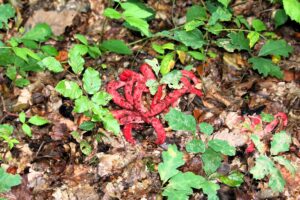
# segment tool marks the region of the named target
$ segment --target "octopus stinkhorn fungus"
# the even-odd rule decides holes
[[[146,123],[152,125],[157,135],[156,144],[162,144],[165,142],[166,134],[163,126],[161,122],[157,117],[157,115],[165,111],[179,99],[183,95],[187,93],[192,93],[201,97],[204,94],[194,86],[201,82],[191,71],[181,70],[182,75],[181,80],[183,87],[179,89],[171,91],[167,96],[162,99],[163,85],[158,86],[158,90],[151,100],[150,109],[147,109],[143,102],[143,93],[150,93],[146,85],[147,80],[156,80],[156,77],[151,68],[148,64],[142,64],[140,67],[141,74],[131,70],[125,69],[119,76],[119,81],[114,80],[109,82],[107,86],[107,92],[112,95],[113,102],[122,108],[121,110],[115,110],[111,112],[123,127],[123,135],[128,142],[134,144],[135,141],[132,135],[132,130],[140,130],[143,128],[140,124]],[[121,95],[117,90],[124,87],[124,95]]]

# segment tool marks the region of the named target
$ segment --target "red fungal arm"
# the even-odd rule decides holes
[[[119,121],[120,124],[122,125],[130,123],[130,124],[141,123],[145,123],[145,121],[144,121],[142,116],[128,116],[121,118]]]
[[[183,76],[184,76],[192,80],[194,84],[196,84],[200,83],[199,79],[197,78],[193,72],[185,70],[181,70]]]
[[[132,91],[135,81],[136,80],[132,79],[128,81],[127,81],[125,86],[124,88],[124,92],[126,100],[132,105],[133,105],[133,99],[132,92],[134,91]]]
[[[145,107],[143,106],[142,97],[143,92],[147,89],[144,83],[138,82],[137,82],[135,87],[134,88],[133,96],[134,104],[134,108],[138,111],[142,113],[143,113],[147,111]]]
[[[138,81],[145,81],[145,78],[140,74],[134,71],[127,69],[123,71],[119,76],[120,80],[122,81],[126,81],[132,79],[134,79]]]
[[[163,126],[159,120],[160,119],[158,119],[154,117],[151,119],[151,123],[153,127],[154,128],[157,135],[157,138],[155,142],[157,144],[162,144],[164,143],[166,138],[166,134]]]
[[[125,138],[129,143],[134,144],[135,144],[135,141],[133,137],[132,136],[132,128],[133,128],[132,124],[125,124],[123,130],[123,134]]]
[[[124,86],[127,83],[120,81],[112,81],[108,83],[107,88],[107,92],[112,95],[113,101],[119,106],[126,109],[132,110],[133,108],[133,106],[122,96],[117,92],[117,89]]]
[[[281,112],[280,112],[276,114],[275,117],[276,118],[281,118],[282,122],[283,122],[283,126],[287,126],[288,120],[287,115],[285,113]]]
[[[154,96],[151,104],[151,108],[160,101],[162,96],[163,90],[163,85],[160,85],[159,84],[158,89],[155,95]]]
[[[152,68],[147,64],[145,63],[141,65],[140,68],[141,73],[142,73],[146,80],[148,80],[152,79],[156,80],[156,77],[152,70]]]
[[[245,151],[245,152],[249,154],[250,153],[254,152],[255,150],[255,146],[253,142],[251,140],[247,147]]]

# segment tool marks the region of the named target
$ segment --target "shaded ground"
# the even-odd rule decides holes
[[[4,78],[0,68],[2,108],[5,112],[0,111],[0,122],[14,125],[18,131],[22,129],[14,114],[25,108],[23,102],[31,101],[25,106],[28,114],[36,114],[46,117],[53,124],[33,129],[32,139],[19,134],[20,144],[4,157],[10,158],[8,165],[16,169],[23,177],[22,185],[14,188],[6,197],[10,199],[126,199],[161,199],[161,184],[156,168],[161,159],[161,152],[170,144],[174,143],[184,152],[185,142],[192,138],[191,133],[168,131],[166,144],[160,146],[154,145],[155,137],[152,126],[134,136],[139,142],[134,146],[130,145],[121,137],[116,137],[107,132],[99,141],[94,140],[93,133],[88,132],[83,136],[95,146],[91,155],[87,157],[81,154],[78,143],[70,136],[70,132],[77,129],[83,117],[72,114],[73,104],[70,100],[62,99],[54,90],[55,84],[64,77],[71,76],[66,72],[56,75],[46,72],[30,75],[31,84],[23,89],[16,88]],[[251,71],[244,55],[239,53],[227,53],[215,47],[209,49],[217,54],[216,58],[208,60],[204,63],[193,61],[197,75],[202,77],[204,95],[202,99],[186,94],[179,103],[181,110],[194,115],[199,122],[205,121],[214,125],[217,137],[223,137],[239,146],[237,156],[226,160],[220,170],[239,169],[243,172],[248,173],[248,166],[254,166],[254,157],[245,153],[246,145],[234,126],[230,126],[229,120],[242,112],[248,113],[265,105],[264,112],[273,114],[284,112],[288,114],[289,122],[285,130],[291,134],[293,142],[289,152],[285,154],[293,163],[300,165],[300,130],[299,126],[300,100],[300,48],[299,25],[290,22],[275,32],[288,41],[294,48],[294,54],[287,60],[280,61],[280,65],[285,71],[284,81],[273,78],[263,78],[255,72]],[[103,9],[108,6],[108,2],[103,0],[69,1],[15,1],[22,17],[21,24],[28,28],[43,18],[51,24],[62,23],[56,32],[64,34],[63,42],[49,41],[60,50],[68,50],[73,41],[73,34],[78,33],[86,35],[91,42],[106,39],[121,39],[129,43],[141,39],[140,35],[129,31],[116,21],[105,19],[102,15]],[[245,175],[245,182],[241,187],[234,189],[222,184],[219,193],[220,199],[297,199],[300,194],[299,182],[300,181],[299,167],[295,177],[291,177],[285,169],[281,169],[287,182],[286,191],[280,194],[270,192],[267,185],[254,181],[249,174]],[[122,56],[115,54],[107,54],[96,60],[88,60],[87,65],[93,66],[101,72],[103,85],[115,78],[123,69],[138,66],[147,58],[153,58],[155,54],[149,40],[131,46],[134,51],[134,56]],[[187,8],[197,1],[176,1],[174,6],[171,1],[151,1],[146,2],[159,13],[151,23],[151,29],[155,32],[174,27],[172,20],[181,20]],[[268,22],[272,14],[269,10],[268,4],[254,1],[239,5],[239,0],[234,5],[234,13],[251,17],[255,16]],[[181,170],[199,173],[203,173],[200,157],[185,153],[186,164]],[[57,21],[49,22],[48,15],[38,15],[41,9],[66,12],[65,16],[57,16]],[[191,199],[204,199],[203,194],[196,190]],[[13,30],[3,37],[8,38],[14,34]],[[108,65],[106,70],[99,66],[104,63]],[[167,42],[157,39],[157,43]],[[112,102],[111,109],[116,106]]]

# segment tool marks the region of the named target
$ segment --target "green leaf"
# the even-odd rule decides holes
[[[49,56],[50,57],[46,57],[41,61],[39,63],[40,66],[56,73],[62,72],[64,70],[60,62],[58,61],[53,57]]]
[[[180,172],[174,176],[169,180],[168,188],[172,188],[176,190],[185,191],[192,191],[192,188],[199,189],[200,189],[202,185],[206,180],[202,176],[196,175],[195,174],[191,172],[187,172],[183,173]]]
[[[261,142],[258,135],[252,134],[250,138],[251,138],[251,139],[255,145],[255,146],[259,152],[260,153],[262,154],[265,153],[265,147],[264,143]]]
[[[107,8],[105,9],[103,14],[105,14],[103,15],[112,19],[120,19],[122,17],[121,13],[120,13],[117,11],[111,8]]]
[[[85,45],[80,44],[76,44],[70,49],[69,54],[69,58],[68,62],[72,69],[74,73],[79,74],[83,71],[84,67],[85,60],[84,60],[82,56],[86,54],[88,51],[88,47]]]
[[[5,172],[4,168],[1,167],[0,170],[0,193],[9,192],[13,186],[16,186],[21,184],[21,180],[22,180],[21,176],[17,174],[16,175],[10,174]]]
[[[285,132],[286,131],[282,131],[278,133],[276,133],[273,137],[273,141],[272,139],[270,151],[272,155],[277,155],[279,153],[289,151],[289,148],[292,141],[291,138],[292,137]]]
[[[155,43],[152,43],[151,45],[154,50],[158,53],[160,54],[164,54],[165,51],[162,47],[162,46]]]
[[[5,124],[0,124],[0,134],[1,138],[3,136],[10,136],[13,132],[13,127],[11,125]]]
[[[251,64],[252,62],[252,68],[256,70],[265,77],[269,75],[272,76],[276,77],[280,79],[283,78],[283,73],[280,69],[280,67],[274,64],[273,63],[271,60],[263,58],[257,57],[253,57],[248,60]]]
[[[147,59],[145,59],[145,62],[149,65],[150,65],[153,71],[155,72],[156,76],[158,76],[160,70],[160,66],[157,59],[155,58],[151,60]]]
[[[187,200],[189,199],[189,195],[190,195],[194,192],[190,190],[189,191],[183,190],[185,191],[179,190],[177,190],[173,188],[166,187],[163,192],[162,195],[167,197],[168,200]]]
[[[283,1],[283,6],[285,11],[288,16],[290,16],[291,19],[299,23],[300,23],[300,2],[297,0],[283,0],[282,3]]]
[[[226,7],[228,6],[231,0],[217,0]]]
[[[150,94],[153,95],[155,95],[158,89],[159,83],[157,80],[151,79],[149,80],[147,80],[146,85],[149,89],[150,90]]]
[[[87,45],[88,45],[88,41],[86,37],[84,35],[80,34],[76,34],[74,37],[79,40],[82,44]]]
[[[24,123],[23,125],[22,123],[22,129],[27,136],[32,137],[32,132],[30,126],[28,124]]]
[[[232,15],[226,8],[218,7],[217,10],[214,11],[211,16],[208,22],[208,25],[213,25],[217,23],[219,21],[230,21],[232,16]]]
[[[14,17],[15,15],[15,11],[12,5],[10,4],[1,4],[0,7],[0,29],[2,29],[4,24],[4,26],[7,30],[8,26],[8,21],[9,19]]]
[[[73,111],[77,113],[83,113],[89,110],[90,108],[90,102],[88,98],[89,97],[83,96],[80,97],[75,100],[75,104],[74,109]]]
[[[15,80],[16,79],[17,71],[15,66],[9,66],[6,70],[6,76],[11,80]]]
[[[271,174],[268,185],[269,185],[269,187],[273,190],[271,191],[278,192],[283,192],[285,184],[286,183],[280,171],[276,168],[272,169],[274,170],[271,170],[270,174]]]
[[[22,111],[19,115],[19,119],[21,123],[25,123],[26,120],[26,116],[24,112]]]
[[[188,22],[184,25],[184,29],[187,31],[191,31],[197,28],[202,25],[204,25],[204,22],[201,20],[193,20]]]
[[[98,46],[88,46],[88,52],[89,56],[95,59],[96,58],[100,56],[101,54],[101,52]]]
[[[253,27],[255,31],[259,32],[267,30],[266,29],[266,27],[264,23],[259,19],[254,19],[252,22],[252,27]]]
[[[104,106],[108,104],[108,103],[112,98],[112,96],[108,93],[104,91],[99,91],[101,92],[98,92],[93,95],[91,100],[97,105]]]
[[[202,140],[198,139],[194,139],[190,141],[186,144],[186,151],[190,153],[204,153],[205,151],[205,145]]]
[[[123,14],[125,17],[132,17],[144,19],[152,16],[153,14],[154,13],[147,11],[149,10],[144,9],[137,4],[129,2],[125,2],[127,3],[122,3],[120,4],[121,6],[125,11],[124,10]]]
[[[167,84],[169,88],[175,89],[179,89],[182,88],[182,85],[180,84],[179,83],[182,76],[182,75],[181,71],[177,70],[172,70],[172,71],[163,76],[160,81],[161,84]]]
[[[76,99],[80,97],[82,95],[82,91],[77,83],[72,81],[62,80],[57,84],[55,88],[57,92],[58,92],[65,97],[72,99]]]
[[[288,57],[290,53],[294,52],[293,51],[293,48],[284,40],[268,40],[262,47],[258,55],[261,56],[271,55],[280,56]]]
[[[249,45],[251,49],[255,44],[256,44],[260,37],[259,33],[254,31],[250,31],[252,32],[248,33],[247,37],[249,40]]]
[[[45,45],[41,47],[41,49],[42,51],[50,56],[57,56],[58,54],[58,52],[56,48],[51,45]]]
[[[90,144],[86,141],[84,140],[85,141],[81,141],[80,144],[80,149],[83,154],[87,155],[91,154],[92,150],[92,148]]]
[[[161,62],[160,68],[160,72],[163,76],[164,75],[170,72],[171,68],[173,68],[174,64],[175,64],[174,57],[174,55],[175,57],[174,52],[172,52],[167,54],[163,57],[163,58]]]
[[[90,121],[86,121],[82,123],[81,123],[79,127],[80,129],[86,131],[90,131],[94,129],[95,125],[95,123]]]
[[[31,50],[27,48],[25,48],[13,47],[12,49],[16,55],[27,62],[29,61],[27,56],[29,56],[37,60],[40,60],[40,57]]]
[[[15,80],[15,85],[18,87],[24,87],[30,84],[29,80],[24,78],[20,78]]]
[[[248,22],[242,15],[238,15],[237,17],[236,15],[236,20],[235,21],[237,24],[238,28],[242,27],[241,26],[242,23],[247,29],[250,29],[250,26]]]
[[[27,121],[30,123],[37,126],[42,126],[49,123],[49,121],[45,119],[44,118],[37,115],[36,115],[32,117]]]
[[[33,40],[39,42],[44,42],[48,40],[52,35],[52,31],[50,26],[48,24],[44,23],[40,23],[36,25],[35,26],[35,27],[27,32],[22,38],[23,39]]]
[[[275,28],[277,28],[282,25],[285,24],[288,19],[288,16],[287,16],[285,11],[282,9],[278,9],[280,10],[277,10],[274,18],[275,24]]]
[[[168,123],[170,127],[174,130],[190,131],[193,133],[197,132],[196,131],[196,122],[195,118],[191,115],[188,115],[181,112],[173,108],[171,108],[169,112],[165,115],[165,119]]]
[[[145,20],[135,17],[131,17],[132,16],[128,17],[125,17],[125,20],[129,25],[134,27],[141,31],[145,36],[149,37],[151,34],[149,30],[149,24]]]
[[[129,49],[125,43],[121,40],[108,40],[104,41],[101,45],[101,47],[111,52],[117,53],[120,54],[131,55],[132,53],[131,49]]]
[[[26,47],[33,50],[34,49],[38,49],[39,48],[39,44],[37,42],[30,40],[23,39],[22,42],[24,45]]]
[[[202,47],[202,46],[207,43],[204,41],[202,32],[198,29],[195,29],[191,31],[179,30],[175,31],[174,36],[175,40],[176,40],[183,43],[185,45],[194,49],[197,49]]]
[[[203,193],[207,195],[208,196],[208,200],[217,200],[219,199],[217,195],[217,192],[220,188],[221,187],[217,184],[210,181],[207,181],[203,182],[201,187],[203,191]]]
[[[105,129],[112,132],[116,135],[119,135],[120,131],[120,126],[117,120],[111,115],[108,115],[106,116],[102,119],[103,123]]]
[[[183,165],[184,165],[183,154],[182,152],[178,151],[177,146],[174,144],[168,146],[168,150],[163,152],[162,155],[163,162],[158,164],[158,171],[161,179],[164,183],[168,181],[169,179],[170,178],[179,173],[180,172],[176,169],[179,167]]]
[[[240,51],[241,50],[245,50],[250,51],[249,42],[249,40],[245,37],[243,32],[236,32],[238,33],[233,32],[231,33],[229,33],[228,36],[231,40],[231,44],[235,47],[234,48]]]
[[[236,150],[235,147],[231,146],[227,141],[218,139],[213,139],[208,142],[208,146],[214,150],[214,151],[219,152],[225,155],[232,156],[234,156],[236,154]]]
[[[207,25],[206,30],[211,33],[217,35],[219,35],[223,28],[222,24],[218,23],[215,24],[210,26],[208,26]]]
[[[206,174],[209,175],[210,175],[216,171],[221,165],[222,158],[220,153],[213,150],[214,149],[208,148],[207,148],[205,152],[202,154],[201,158],[203,162],[203,168]]]
[[[255,164],[255,165],[250,171],[254,178],[259,180],[264,178],[266,175],[270,174],[271,171],[275,169],[276,169],[273,162],[266,156],[265,155],[261,155],[256,159]]]
[[[187,11],[186,18],[187,22],[191,22],[189,21],[200,19],[205,20],[207,18],[207,14],[205,8],[201,7],[203,6],[198,5],[194,5],[187,9]]]
[[[211,135],[212,134],[214,130],[213,126],[205,122],[201,122],[199,125],[200,129],[201,132],[207,135]]]
[[[263,112],[262,111],[261,116],[263,122],[268,122],[268,123],[273,121],[274,120],[274,116],[272,114],[268,114],[268,113]]]
[[[188,51],[188,54],[194,58],[195,59],[201,61],[205,60],[205,55],[203,53],[196,51]]]
[[[231,39],[227,38],[220,38],[222,39],[218,39],[216,42],[217,46],[224,48],[227,52],[234,52],[235,48],[235,46],[231,43]]]
[[[220,181],[225,184],[231,187],[239,187],[244,181],[244,175],[242,173],[238,172],[235,172],[231,173],[231,174],[227,176],[223,176],[219,177]]]
[[[90,67],[88,67],[85,71],[83,75],[83,87],[85,91],[89,94],[94,94],[100,89],[101,85],[101,81],[100,76],[98,71]]]
[[[286,159],[282,156],[277,156],[273,157],[273,160],[281,165],[282,165],[287,169],[288,169],[290,173],[294,176],[296,174],[296,170],[295,166],[292,165],[290,161]]]

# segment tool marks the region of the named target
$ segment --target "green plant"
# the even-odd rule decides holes
[[[1,124],[0,127],[0,136],[1,140],[2,140],[7,143],[10,149],[11,149],[15,146],[14,145],[19,143],[18,139],[12,138],[13,128],[11,125],[5,124]]]
[[[8,27],[8,21],[9,19],[14,17],[15,15],[15,11],[13,7],[9,4],[1,4],[0,7],[0,29],[4,29],[3,28],[7,29]]]
[[[22,129],[24,132],[24,133],[30,137],[32,137],[32,132],[30,127],[26,122],[26,116],[24,112],[21,112],[19,115],[19,119],[22,124]],[[39,116],[35,115],[36,116],[30,117],[30,119],[28,121],[30,124],[38,126],[42,126],[49,123],[49,121]]]
[[[2,193],[7,192],[11,190],[11,187],[16,186],[20,184],[21,184],[21,176],[17,174],[16,175],[10,174],[5,172],[4,168],[0,167],[0,193]]]

